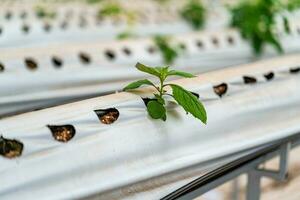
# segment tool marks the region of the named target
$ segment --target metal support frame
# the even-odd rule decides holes
[[[173,200],[177,199],[182,200],[190,200],[194,199],[215,188],[227,182],[235,179],[239,176],[243,174],[247,174],[248,179],[246,196],[247,200],[259,200],[261,192],[260,182],[262,177],[267,177],[279,181],[284,181],[287,177],[288,169],[289,153],[292,147],[298,146],[300,143],[300,134],[296,134],[294,135],[274,142],[274,143],[260,147],[256,152],[237,160],[227,164],[219,168],[214,170],[184,186],[164,197],[160,200]],[[278,155],[280,159],[278,170],[269,170],[264,167],[260,167],[262,164]],[[237,194],[235,190],[232,196],[237,199]],[[235,189],[237,191],[237,185]]]
[[[248,172],[247,177],[248,175],[247,192],[246,194],[247,200],[259,200],[261,192],[260,189],[261,178],[263,177],[267,177],[278,181],[284,181],[287,177],[288,167],[288,163],[289,151],[291,147],[291,143],[286,143],[281,146],[279,151],[280,161],[279,165],[279,169],[278,171],[263,169],[259,169],[258,165],[255,168]]]

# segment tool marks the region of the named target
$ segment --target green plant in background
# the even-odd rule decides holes
[[[137,35],[129,31],[125,31],[123,32],[122,32],[117,35],[117,39],[119,40],[123,40],[128,39],[135,38],[139,37]]]
[[[165,84],[165,80],[170,76],[178,76],[188,78],[196,77],[193,75],[185,72],[173,70],[170,70],[169,67],[152,67],[146,66],[140,63],[137,63],[136,66],[137,69],[143,72],[154,76],[158,78],[160,82],[159,86],[156,86],[154,83],[147,79],[139,80],[129,84],[122,90],[126,91],[138,88],[143,85],[147,85],[155,87],[156,92],[154,94],[154,98],[149,100],[146,104],[148,113],[153,119],[162,119],[164,122],[167,118],[166,111],[166,103],[165,96],[171,96],[187,113],[191,113],[194,117],[198,119],[206,125],[207,118],[206,111],[203,105],[197,97],[193,94],[182,87],[178,85],[174,84]],[[172,94],[167,93],[165,89],[167,87],[171,87],[172,91]]]
[[[171,38],[168,36],[164,36],[158,35],[153,38],[153,40],[155,45],[159,50],[161,53],[165,64],[172,64],[179,55],[181,49],[180,46],[172,45],[171,42]]]
[[[293,11],[299,8],[300,6],[300,0],[287,0],[286,3],[287,10],[292,11]]]
[[[246,0],[248,1],[243,1],[236,6],[230,9],[232,14],[231,22],[231,26],[237,28],[241,33],[242,37],[250,41],[254,52],[257,55],[261,54],[265,45],[268,44],[272,45],[279,53],[283,52],[282,46],[278,38],[277,33],[278,31],[276,27],[276,17],[281,15],[283,11],[292,10],[300,6],[299,0],[295,0],[287,1],[286,3],[280,0]],[[282,16],[285,30],[289,34],[290,30],[288,19],[284,16]]]
[[[53,11],[47,10],[45,7],[41,6],[36,6],[35,9],[36,16],[39,18],[45,18],[54,19],[56,17],[56,13]]]
[[[89,4],[95,4],[103,2],[105,0],[87,0],[85,1]]]
[[[187,4],[184,6],[180,12],[181,15],[183,19],[187,21],[194,29],[200,29],[203,27],[205,20],[205,15],[206,11],[204,7],[201,2],[202,1],[196,0],[189,0]]]
[[[123,9],[120,4],[113,2],[111,3],[107,3],[103,4],[101,8],[100,8],[98,12],[98,16],[105,17],[113,17],[121,15],[123,13]]]
[[[127,10],[124,8],[123,8],[121,4],[115,1],[104,1],[106,2],[102,3],[97,15],[99,17],[110,17],[112,18],[125,17],[128,25],[132,25],[135,23],[136,19],[136,12]]]

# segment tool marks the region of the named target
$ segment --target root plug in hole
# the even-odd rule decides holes
[[[94,110],[94,111],[98,117],[100,121],[104,124],[111,124],[115,122],[119,117],[119,111],[115,108],[107,108],[109,109],[104,109]]]
[[[22,154],[23,149],[24,145],[20,141],[13,139],[14,140],[4,138],[3,136],[0,136],[0,155],[7,158],[13,158],[21,156]]]
[[[25,58],[24,63],[25,61],[25,64],[28,69],[33,71],[37,69],[38,68],[38,64],[37,63],[33,58]]]
[[[61,126],[53,125],[47,125],[47,126],[50,130],[54,139],[60,142],[67,142],[73,138],[75,136],[76,132],[75,127],[72,125],[59,125]]]
[[[228,89],[228,85],[226,83],[222,83],[222,84],[217,85],[213,87],[214,91],[220,98],[224,95],[225,95]]]

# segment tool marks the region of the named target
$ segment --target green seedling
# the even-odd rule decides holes
[[[147,111],[150,117],[154,119],[160,119],[166,121],[167,118],[166,101],[165,97],[168,96],[172,97],[178,105],[182,107],[187,113],[191,113],[194,117],[198,119],[206,125],[207,119],[206,111],[200,100],[194,94],[180,86],[175,84],[166,84],[165,81],[169,76],[178,76],[188,78],[196,77],[189,73],[174,70],[170,70],[169,67],[152,67],[146,66],[140,63],[136,63],[136,67],[138,70],[151,75],[159,79],[160,83],[158,87],[154,83],[147,79],[140,80],[133,82],[126,86],[123,90],[126,91],[132,90],[140,87],[144,85],[152,86],[156,91],[153,95],[155,96],[146,103]],[[170,87],[172,90],[172,94],[167,92],[166,87]]]

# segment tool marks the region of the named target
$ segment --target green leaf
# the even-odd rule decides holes
[[[149,115],[154,119],[161,119],[165,121],[166,119],[166,111],[165,107],[162,104],[157,101],[153,100],[151,100],[147,105],[147,110]]]
[[[168,76],[179,76],[187,78],[191,78],[196,77],[195,75],[185,72],[173,70],[172,70],[168,72]]]
[[[156,70],[160,73],[160,77],[163,82],[166,78],[167,78],[169,70],[169,67],[155,67]]]
[[[190,92],[186,90],[180,86],[174,84],[170,84],[171,87],[173,91],[173,96],[174,98],[177,102],[180,105],[184,108],[186,112],[190,113],[195,117],[199,119],[205,124],[206,124],[207,120],[206,110],[205,109],[201,102]]]
[[[129,84],[124,88],[123,87],[123,91],[125,91],[138,88],[143,85],[150,85],[154,86],[154,84],[150,81],[147,79],[142,79],[144,80],[139,80],[131,83]]]
[[[164,106],[165,104],[165,100],[159,95],[158,94],[154,94],[154,95],[159,103],[163,104]]]
[[[155,68],[149,67],[140,63],[137,63],[136,66],[137,69],[141,71],[155,76],[160,78],[161,75]]]

